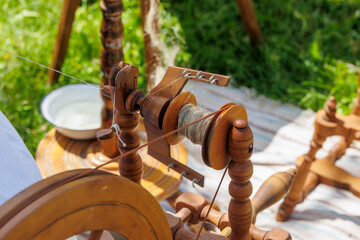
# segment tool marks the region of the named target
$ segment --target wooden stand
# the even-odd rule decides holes
[[[97,140],[91,141],[78,141],[69,139],[52,130],[47,135],[39,144],[36,157],[38,165],[44,177],[47,177],[68,170],[83,168],[93,168],[107,161],[121,153],[123,154],[139,146],[140,142],[138,135],[134,132],[138,124],[140,114],[127,112],[124,107],[118,107],[121,102],[124,106],[126,94],[121,91],[116,92],[113,88],[111,92],[114,98],[105,94],[101,91],[101,95],[104,102],[104,106],[101,112],[102,129],[110,128],[114,122],[121,128],[123,141],[126,146],[123,146],[119,139],[116,135],[98,142]],[[136,182],[140,183],[143,175],[142,185],[154,195],[156,199],[160,201],[166,199],[176,193],[180,184],[180,175],[173,171],[168,171],[167,167],[159,163],[152,157],[148,155],[143,150],[140,155],[136,153],[121,159],[120,164],[114,163],[103,168],[109,171],[120,174]],[[121,0],[102,0],[100,6],[103,16],[100,32],[102,44],[101,55],[101,64],[102,80],[100,86],[102,88],[108,84],[108,79],[113,67],[117,66],[119,62],[123,61],[123,52],[122,48],[123,34],[123,28],[121,17],[123,9],[123,5]],[[57,42],[53,58],[53,67],[59,69],[64,58],[71,29],[72,22],[74,18],[75,11],[80,1],[71,1],[65,0],[60,25]],[[171,152],[182,164],[186,165],[186,152],[183,145],[171,147]],[[136,89],[137,83],[137,78],[130,79],[132,88],[127,89]],[[115,115],[113,116],[113,105],[112,98],[120,101],[115,107]],[[54,81],[59,76],[49,73],[49,77]],[[142,132],[143,139],[142,139],[143,144],[147,139]],[[142,154],[143,163],[140,156]]]
[[[188,104],[194,105],[189,115],[196,114],[196,99],[190,92],[180,92],[189,79],[220,85],[227,85],[230,77],[208,73],[204,73],[200,78],[200,73],[193,70],[174,67],[169,67],[164,77],[156,87],[146,96],[136,87],[138,67],[124,63],[120,63],[110,74],[108,84],[104,89],[105,94],[110,92],[112,99],[116,99],[114,125],[109,129],[104,129],[98,132],[97,137],[101,140],[111,137],[114,133],[119,136],[118,147],[122,153],[119,165],[121,175],[135,182],[139,183],[141,179],[141,159],[137,155],[138,138],[134,130],[137,125],[137,113],[144,117],[144,123],[149,143],[148,153],[159,161],[170,167],[196,184],[203,186],[204,180],[202,175],[180,163],[170,156],[167,150],[170,145],[179,143],[184,138],[173,132],[191,125],[182,126],[180,119],[185,115],[180,110]],[[274,203],[284,195],[291,186],[292,176],[291,171],[288,178],[282,178],[279,182],[263,185],[274,191],[260,191],[255,200],[256,206],[253,212],[250,196],[252,192],[252,185],[250,181],[253,171],[250,159],[253,151],[253,134],[247,122],[247,111],[241,106],[229,102],[218,110],[205,128],[188,128],[186,135],[191,141],[202,145],[202,156],[205,164],[217,170],[228,167],[231,180],[229,191],[231,198],[227,215],[223,219],[222,227],[231,227],[224,234],[206,233],[201,235],[199,239],[210,239],[217,240],[226,239],[225,235],[231,240],[251,240],[252,236],[256,239],[271,239],[265,237],[268,233],[251,226],[255,222],[256,214]],[[193,240],[197,239],[196,234],[185,229],[182,224],[188,221],[193,224],[198,222],[202,213],[205,221],[208,215],[202,212],[207,202],[187,193],[186,197],[180,198],[185,201],[179,204],[179,197],[175,205],[178,214],[168,214],[168,219],[173,237],[173,239],[184,239]],[[290,235],[281,229],[279,233],[275,233],[276,239],[291,239]],[[200,131],[204,131],[203,138],[199,141],[195,141],[194,136]]]
[[[354,140],[360,139],[360,88],[358,88],[358,96],[355,100],[355,104],[351,114],[346,116],[342,115],[336,113],[336,100],[332,96],[326,103],[325,110],[321,110],[316,114],[315,125],[315,132],[312,139],[308,153],[298,158],[296,164],[298,168],[298,172],[296,176],[291,190],[284,200],[278,211],[277,220],[284,221],[288,218],[297,204],[302,202],[311,191],[312,191],[321,183],[352,192],[355,196],[360,197],[360,177],[356,177],[335,165],[336,161],[340,159],[344,154],[346,150]],[[322,145],[328,137],[337,135],[341,137],[340,141],[332,148],[327,157],[320,159],[315,157],[318,150],[322,148]],[[359,74],[359,86],[360,84],[360,72]]]
[[[100,6],[103,16],[100,33],[102,44],[100,59],[101,60],[100,64],[102,76],[100,87],[104,87],[107,83],[108,77],[112,68],[116,66],[120,62],[124,60],[124,56],[122,47],[123,35],[123,27],[121,17],[123,10],[123,5],[121,0],[101,0]],[[101,112],[101,129],[108,128],[112,125],[113,117],[113,104],[110,98],[103,95],[103,90],[99,90],[104,102],[104,106]],[[115,137],[100,142],[100,150],[105,156],[114,157],[120,154],[116,146],[116,137]]]
[[[105,229],[130,239],[219,240],[272,240],[291,240],[290,234],[280,229],[262,231],[254,226],[257,214],[281,199],[290,187],[294,171],[278,173],[268,178],[251,201],[252,185],[250,181],[253,171],[250,159],[254,148],[253,135],[248,123],[246,110],[240,105],[228,103],[212,114],[196,106],[195,96],[188,92],[180,92],[189,79],[223,86],[228,84],[231,77],[170,66],[161,82],[146,97],[137,87],[138,67],[121,62],[110,73],[108,83],[103,90],[106,97],[110,96],[114,103],[114,121],[110,128],[97,131],[97,138],[102,141],[117,136],[117,147],[122,154],[112,159],[104,169],[115,171],[118,163],[119,172],[123,177],[118,177],[111,173],[90,168],[67,171],[45,179],[35,184],[19,194],[0,207],[0,239],[32,239],[38,237],[50,239],[61,239],[90,230],[90,239],[99,239]],[[230,177],[229,192],[231,199],[227,213],[222,213],[212,209],[214,199],[210,205],[204,198],[192,193],[186,193],[179,196],[175,203],[176,214],[167,213],[167,225],[164,214],[155,199],[148,191],[160,199],[166,194],[171,195],[172,191],[177,192],[179,174],[175,175],[170,169],[180,173],[183,178],[190,179],[193,184],[204,185],[204,176],[187,166],[170,150],[170,146],[178,143],[185,137],[197,144],[202,144],[202,157],[205,164],[217,170],[228,169]],[[88,167],[97,166],[104,156],[97,154],[98,142],[70,140],[51,130],[46,138],[40,143],[37,153],[38,161],[42,172],[47,174],[57,168],[67,168],[74,163],[70,158],[75,156],[78,169],[83,164]],[[220,234],[212,231],[195,233],[185,228],[184,224],[195,224],[200,221],[212,223],[222,230]],[[140,146],[140,133],[135,131],[139,122],[139,114],[143,116],[148,144]],[[148,154],[165,165],[157,164],[139,151],[148,145]],[[191,119],[190,122],[183,121],[184,118]]]

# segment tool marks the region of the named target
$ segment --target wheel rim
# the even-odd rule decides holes
[[[151,194],[139,185],[121,177],[98,170],[80,178],[60,185],[59,182],[64,181],[75,174],[79,174],[86,170],[77,170],[70,173],[63,173],[47,179],[40,181],[16,196],[0,207],[0,239],[63,239],[86,231],[97,230],[109,230],[120,234],[129,239],[143,239],[145,235],[147,239],[171,239],[171,235],[165,215],[160,206]]]

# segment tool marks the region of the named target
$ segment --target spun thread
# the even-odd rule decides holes
[[[189,124],[205,116],[210,114],[211,112],[195,106],[191,104],[185,104],[181,109],[178,116],[178,128],[180,128]],[[213,117],[210,117],[205,119],[186,128],[179,131],[179,134],[182,135],[186,136],[192,143],[197,144],[202,144],[204,139],[206,130],[210,123]]]

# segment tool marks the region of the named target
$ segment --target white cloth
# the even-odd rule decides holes
[[[315,113],[309,110],[303,110],[293,105],[285,104],[262,97],[257,96],[250,90],[245,88],[237,89],[217,87],[193,82],[188,82],[183,91],[193,91],[197,99],[198,105],[214,112],[225,103],[234,102],[243,106],[247,109],[249,123],[254,135],[254,153],[251,159],[254,165],[254,171],[251,181],[253,185],[253,195],[267,178],[276,172],[293,168],[297,157],[307,152],[314,130],[314,121]],[[359,240],[360,226],[360,200],[350,192],[320,184],[307,198],[303,203],[297,205],[290,219],[286,222],[281,223],[276,221],[275,218],[279,203],[258,215],[256,225],[263,230],[269,230],[275,228],[282,228],[290,233],[294,240],[304,239],[331,240]],[[196,192],[201,194],[211,201],[223,172],[206,167],[201,158],[201,146],[192,144],[189,140],[184,142],[188,153],[188,166],[202,173],[205,177],[205,188],[197,187],[193,189],[190,181],[184,180],[180,189],[185,192]],[[336,164],[340,166],[356,176],[360,176],[359,149],[349,148],[344,156]],[[227,211],[229,200],[228,187],[230,179],[227,173],[216,200],[222,211]],[[318,152],[318,157],[323,157],[338,139],[333,137],[326,141],[322,150]]]
[[[0,206],[2,204],[15,195],[34,183],[42,179],[42,177],[34,159],[17,132],[0,110]]]

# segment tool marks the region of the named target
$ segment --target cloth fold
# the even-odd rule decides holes
[[[9,199],[29,186],[42,179],[42,177],[34,159],[15,129],[0,110],[0,206]]]

